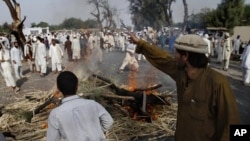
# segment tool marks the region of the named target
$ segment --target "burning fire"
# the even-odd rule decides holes
[[[60,99],[62,96],[59,90],[56,90],[53,95],[53,98],[58,99]],[[54,109],[57,105],[55,103],[51,103],[46,107],[49,109]]]
[[[153,105],[147,104],[146,105],[146,112],[149,116],[149,117],[144,115],[140,115],[140,111],[136,111],[136,109],[134,109],[130,106],[126,106],[124,107],[129,113],[132,119],[137,120],[143,121],[147,121],[146,117],[147,118],[151,118],[151,120],[156,120],[158,116],[158,115],[155,111]],[[135,91],[138,86],[137,84],[136,73],[134,72],[130,72],[128,76],[128,85],[127,90],[130,91]],[[149,95],[156,92],[157,93],[156,91],[152,90],[147,90],[143,92],[147,95]],[[147,87],[149,88],[155,86],[153,85],[148,85]],[[142,109],[141,109],[142,111],[144,110]]]
[[[128,90],[130,91],[134,91],[137,86],[136,73],[132,72],[129,72],[128,79],[128,85],[129,83],[128,87],[129,86]]]

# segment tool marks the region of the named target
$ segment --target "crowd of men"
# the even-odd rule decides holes
[[[235,99],[227,79],[222,75],[209,67],[209,57],[217,58],[218,63],[221,63],[221,68],[226,72],[229,68],[231,54],[241,55],[243,74],[243,85],[250,86],[250,41],[246,46],[243,52],[239,50],[241,43],[239,35],[233,42],[228,32],[224,32],[217,36],[201,35],[183,35],[179,32],[163,31],[157,31],[149,27],[141,31],[133,33],[125,33],[121,31],[114,31],[106,30],[102,32],[67,32],[26,36],[26,43],[22,49],[17,39],[12,35],[8,38],[1,35],[0,50],[0,60],[1,64],[0,71],[4,79],[7,86],[12,88],[14,92],[18,92],[20,88],[16,86],[16,80],[23,78],[22,64],[24,59],[28,61],[30,72],[38,72],[42,78],[48,74],[48,62],[50,62],[52,72],[57,73],[63,70],[62,65],[64,54],[67,54],[67,60],[76,62],[86,60],[93,54],[98,58],[100,64],[103,60],[103,55],[112,53],[114,50],[126,53],[125,57],[118,70],[122,74],[126,66],[132,71],[139,72],[139,61],[148,59],[151,64],[168,75],[176,81],[178,96],[178,108],[176,132],[176,140],[224,140],[229,138],[228,133],[228,126],[231,124],[239,124],[238,112]],[[105,140],[105,133],[111,127],[113,120],[110,114],[99,104],[91,100],[85,100],[76,95],[78,82],[78,78],[72,72],[64,71],[57,76],[57,84],[58,90],[62,92],[64,97],[60,106],[56,108],[50,113],[48,121],[47,140],[57,140],[61,137],[65,139],[74,140]],[[194,131],[183,128],[193,126]],[[206,121],[206,127],[200,120]],[[205,138],[202,133],[210,136]],[[91,111],[90,116],[85,113]],[[175,54],[175,58],[172,57],[175,49]],[[206,87],[206,93],[203,92]]]
[[[86,60],[88,56],[94,53],[98,56],[98,61],[101,63],[103,59],[103,52],[108,53],[117,50],[126,53],[125,57],[118,70],[122,74],[126,66],[133,71],[139,71],[139,62],[142,60],[146,60],[142,54],[135,54],[135,45],[129,42],[129,35],[121,31],[104,30],[103,32],[99,31],[85,32],[62,32],[45,34],[35,35],[26,35],[26,42],[23,49],[19,44],[15,36],[12,35],[8,36],[0,35],[0,54],[1,66],[0,71],[3,76],[8,87],[12,87],[15,92],[21,90],[16,85],[15,81],[24,77],[22,70],[22,64],[23,60],[28,61],[30,72],[38,72],[42,78],[48,73],[48,64],[51,63],[51,69],[55,74],[62,71],[63,67],[62,64],[63,58],[67,53],[67,61],[77,61],[82,58]],[[217,57],[217,62],[222,64],[222,69],[225,71],[229,70],[230,58],[231,53],[239,55],[242,53],[242,46],[248,46],[241,43],[239,34],[236,39],[232,40],[228,32],[224,32],[215,36],[210,36],[207,34],[200,35],[208,45],[208,52],[207,57]],[[170,53],[174,53],[174,43],[176,38],[184,35],[179,31],[157,31],[150,27],[144,27],[144,29],[135,33],[137,37],[152,44],[156,44],[161,48],[170,52]],[[245,85],[249,85],[248,78],[247,80],[243,80]],[[11,73],[13,68],[15,74]],[[247,78],[250,74],[246,72]]]
[[[249,73],[250,67],[250,55],[247,51],[250,45],[250,39],[248,42],[244,42],[240,39],[240,35],[237,35],[236,39],[231,38],[229,33],[227,32],[221,32],[221,33],[214,35],[212,35],[208,36],[208,34],[204,34],[203,39],[207,42],[209,50],[208,52],[209,52],[207,56],[210,57],[216,58],[217,63],[221,65],[221,69],[225,71],[229,71],[230,60],[232,60],[232,55],[239,59],[241,63],[240,66],[242,69],[243,78],[242,78],[244,86],[250,86],[250,71]]]

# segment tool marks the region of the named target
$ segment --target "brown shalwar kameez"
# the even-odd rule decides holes
[[[71,61],[72,59],[72,42],[70,40],[66,40],[68,41],[65,41],[64,50],[68,51],[67,52],[68,57],[68,61]]]
[[[188,79],[185,69],[181,69],[177,67],[177,63],[174,58],[171,57],[170,54],[153,45],[151,45],[143,41],[139,41],[137,44],[136,52],[144,54],[148,61],[154,66],[165,73],[172,77],[176,81],[178,98],[178,103],[177,122],[175,136],[175,141],[229,141],[229,124],[238,124],[239,122],[238,109],[236,103],[236,101],[229,83],[226,77],[218,72],[217,72],[209,67],[198,70],[193,79]]]

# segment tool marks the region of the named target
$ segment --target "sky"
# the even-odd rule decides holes
[[[33,23],[37,24],[42,21],[46,22],[51,25],[52,24],[58,24],[62,23],[64,19],[73,17],[82,19],[83,20],[91,19],[95,18],[89,13],[94,11],[95,8],[91,5],[87,4],[87,0],[15,0],[20,3],[21,7],[21,13],[22,19],[25,15],[27,18],[24,24],[27,28]],[[189,14],[193,13],[197,13],[203,8],[208,8],[215,9],[222,0],[187,0],[188,6]],[[128,0],[109,0],[110,4],[118,9],[119,14],[119,18],[116,18],[116,20],[122,19],[126,25],[132,25],[130,18],[129,8],[129,4]],[[183,21],[184,10],[182,0],[178,0],[172,5],[173,15],[173,22],[179,22]],[[10,13],[8,8],[4,1],[0,0],[0,24],[3,24],[5,22],[11,23],[12,21]],[[246,3],[250,4],[250,0],[245,0],[245,4]]]

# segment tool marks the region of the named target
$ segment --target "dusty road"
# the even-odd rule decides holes
[[[5,87],[4,82],[2,76],[0,76],[0,106],[12,102],[16,98],[20,97],[28,90],[32,90],[32,89],[36,90],[47,91],[54,86],[57,74],[51,73],[50,64],[48,66],[48,73],[45,77],[41,77],[36,73],[30,73],[28,69],[28,65],[26,61],[23,64],[24,75],[27,77],[17,81],[18,86],[20,86],[21,90],[18,94],[14,94],[12,91]],[[211,66],[216,70],[222,73],[228,77],[235,95],[236,96],[242,124],[250,124],[250,87],[242,85],[241,79],[242,75],[240,67],[238,62],[231,62],[230,68],[227,72],[220,70],[220,65],[216,64],[212,58]],[[137,78],[137,87],[144,87],[150,84],[162,84],[163,86],[158,90],[162,92],[171,91],[176,95],[175,88],[175,82],[168,76],[159,71],[154,68],[146,61],[142,61],[138,63],[140,64],[140,69],[139,73],[134,76]],[[99,75],[101,75],[111,80],[115,83],[122,85],[123,84],[129,84],[128,79],[130,75],[128,71],[125,70],[124,73],[118,73],[117,71],[120,66],[125,54],[119,51],[115,51],[111,53],[104,53],[103,63],[99,67],[100,71]],[[65,67],[68,61],[64,61],[64,65]]]

